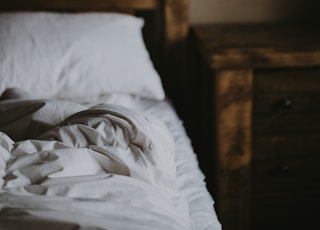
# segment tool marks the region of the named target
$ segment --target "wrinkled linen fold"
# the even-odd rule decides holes
[[[0,103],[0,119],[7,120],[6,124],[0,123],[0,173],[1,177],[0,202],[0,226],[4,229],[57,229],[143,229],[191,229],[188,201],[180,192],[176,168],[174,139],[165,124],[153,116],[120,106],[102,103],[91,107],[72,102],[55,100],[8,100]],[[8,119],[14,115],[16,120]],[[27,109],[19,109],[25,105]]]

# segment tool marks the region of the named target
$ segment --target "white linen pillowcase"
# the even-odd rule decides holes
[[[53,98],[58,97],[68,99],[112,93],[119,93],[132,94],[154,99],[162,100],[165,95],[160,78],[154,67],[144,43],[142,35],[143,19],[128,15],[115,13],[65,13],[33,12],[20,12],[16,13],[0,13],[0,93],[7,88],[17,87],[34,93],[37,97]]]

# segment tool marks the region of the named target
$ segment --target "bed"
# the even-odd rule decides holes
[[[132,0],[95,0],[87,1],[75,0],[39,1],[35,0],[27,1],[12,0],[0,2],[0,176],[0,229],[160,229],[179,229],[210,230],[221,229],[214,207],[214,202],[207,190],[203,175],[182,122],[173,105],[182,65],[187,28],[188,1]]]

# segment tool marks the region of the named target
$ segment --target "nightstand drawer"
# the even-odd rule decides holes
[[[256,230],[256,229],[260,230],[281,229],[285,230],[290,229],[319,229],[320,226],[318,213],[320,201],[320,196],[316,195],[312,195],[306,196],[297,195],[295,196],[253,196],[251,206],[251,211],[252,220],[251,229]]]
[[[253,92],[254,102],[254,113],[258,115],[266,115],[277,116],[298,113],[307,113],[320,112],[320,68],[293,68],[289,69],[280,69],[260,70],[254,72]]]
[[[320,154],[317,158],[307,158],[301,159],[297,158],[273,160],[264,160],[266,161],[253,160],[252,165],[252,180],[253,184],[252,189],[253,194],[268,195],[268,196],[297,194],[304,195],[316,194],[320,194],[320,184],[318,183],[320,180],[319,165],[320,167]]]
[[[255,133],[253,133],[252,147],[253,155],[252,154],[253,159],[261,160],[262,161],[272,159],[286,159],[299,158],[313,157],[315,158],[320,156],[320,132],[315,133],[301,133],[296,135],[290,134],[279,136],[274,135],[272,136],[259,136]]]
[[[252,121],[253,123],[253,131],[257,136],[264,135],[270,136],[277,135],[284,135],[288,134],[289,135],[302,133],[302,132],[307,134],[310,133],[316,133],[320,131],[320,112],[316,113],[296,114],[290,113],[285,115],[273,116],[254,116]]]
[[[259,70],[254,73],[253,108],[253,123],[254,131],[257,135],[262,134],[266,135],[275,134],[291,133],[312,132],[320,131],[320,68],[292,68],[290,69],[282,69],[278,70],[274,69],[268,70]]]

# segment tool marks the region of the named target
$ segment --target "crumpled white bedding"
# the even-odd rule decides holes
[[[0,201],[0,229],[156,229],[220,229],[220,225],[212,208],[213,201],[208,194],[203,181],[203,176],[197,166],[197,162],[181,124],[167,102],[154,102],[148,101],[135,103],[133,99],[127,100],[121,105],[103,104],[80,104],[73,102],[57,100],[19,100],[0,101],[0,173],[1,178]]]

